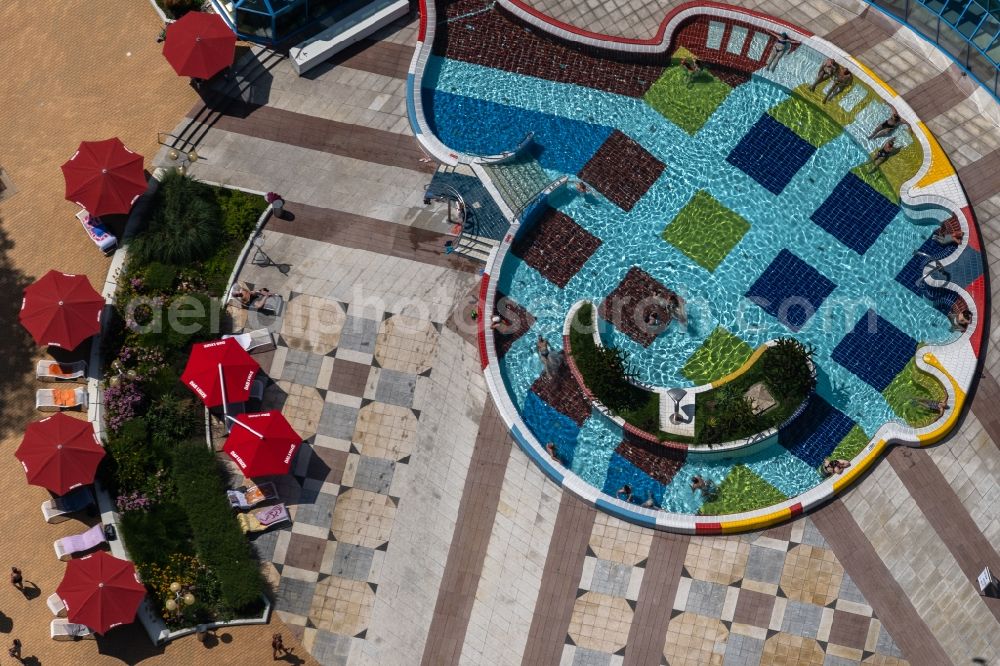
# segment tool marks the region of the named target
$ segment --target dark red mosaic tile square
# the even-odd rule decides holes
[[[549,405],[561,413],[574,420],[579,426],[591,415],[591,404],[582,391],[576,380],[564,363],[558,371],[552,374],[544,373],[531,385],[531,390]]]
[[[657,481],[665,485],[670,483],[678,471],[683,465],[686,459],[686,450],[656,444],[634,437],[627,437],[616,447],[616,452]]]
[[[507,353],[513,344],[531,328],[535,321],[534,316],[518,303],[498,291],[494,308],[494,312],[501,317],[502,322],[494,331],[494,338],[497,356],[501,357]]]
[[[600,246],[602,241],[585,230],[565,214],[555,209],[547,208],[540,218],[513,244],[511,251],[555,285],[564,288],[570,279],[577,273]]]
[[[630,211],[663,172],[665,165],[648,152],[638,143],[620,131],[616,129],[579,173],[581,179],[595,188],[602,194],[625,211]]]
[[[564,42],[540,32],[496,8],[483,12],[483,0],[460,0],[456,2],[438,2],[438,24],[435,31],[434,54],[471,63],[563,83],[570,83],[640,98],[659,77],[665,64],[631,62],[621,55],[610,51],[602,51]]]
[[[765,66],[776,41],[772,36],[758,61],[747,56],[754,33],[762,31],[749,24],[737,21],[724,20],[725,28],[720,49],[711,49],[706,46],[709,21],[722,20],[717,17],[708,17],[703,16],[692,19],[675,31],[670,50],[671,54],[679,45],[695,54],[699,61],[706,65],[711,73],[729,85],[734,87],[746,82],[750,79],[751,74]],[[726,48],[734,25],[747,29],[747,35],[739,54],[730,53]]]
[[[655,339],[669,325],[671,318],[669,302],[678,296],[640,268],[633,266],[622,281],[602,302],[599,309],[600,316],[641,345],[648,347]]]

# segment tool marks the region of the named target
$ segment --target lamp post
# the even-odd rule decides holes
[[[197,152],[193,149],[185,153],[181,152],[174,148],[167,152],[167,156],[171,161],[179,164],[176,168],[179,173],[183,175],[200,157]]]
[[[674,411],[670,418],[670,422],[673,424],[678,424],[680,420],[679,413],[679,405],[681,400],[683,400],[686,395],[686,390],[679,388],[672,388],[667,391],[667,395],[674,401]]]
[[[190,606],[194,604],[196,599],[189,587],[184,586],[180,582],[174,581],[169,586],[170,592],[174,595],[173,598],[168,598],[165,602],[165,608],[172,613],[179,613],[182,606]]]

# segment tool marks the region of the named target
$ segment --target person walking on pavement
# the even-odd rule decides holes
[[[278,660],[279,653],[283,655],[288,653],[288,651],[283,644],[282,634],[277,633],[272,636],[272,644],[273,660]]]
[[[10,581],[13,586],[20,591],[24,591],[23,582],[23,578],[21,570],[16,567],[12,567],[10,577]]]
[[[8,651],[9,652],[9,656],[15,659],[19,662],[23,663],[21,655],[22,645],[20,640],[15,637]]]

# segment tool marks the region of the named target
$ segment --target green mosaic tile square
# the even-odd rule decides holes
[[[832,140],[841,134],[843,128],[819,108],[801,98],[792,96],[770,109],[768,113],[776,120],[790,129],[803,139],[818,148]]]
[[[715,329],[702,344],[690,357],[681,371],[684,376],[696,384],[704,384],[721,378],[739,369],[752,355],[753,349],[744,341],[721,326]]]
[[[829,457],[834,460],[841,459],[851,461],[868,443],[870,439],[860,426],[855,425],[854,427],[835,448],[832,452]]]
[[[921,370],[917,367],[914,359],[910,359],[903,369],[881,393],[895,414],[912,427],[924,427],[937,420],[938,414],[930,408],[931,404],[947,399],[946,389],[935,377]]]
[[[750,224],[741,216],[725,207],[706,191],[700,189],[679,212],[672,222],[662,232],[663,239],[672,244],[694,261],[709,271],[714,271],[750,228]]]
[[[880,167],[872,171],[867,163],[853,168],[851,172],[863,181],[895,204],[899,205],[901,186],[918,172],[923,160],[923,152],[919,143],[912,139],[910,144],[899,149],[897,153],[888,158]]]
[[[644,95],[645,101],[658,112],[691,135],[695,134],[707,121],[732,90],[730,86],[707,72],[703,72],[688,86],[688,75],[681,66],[670,66]]]
[[[719,486],[715,496],[701,506],[698,515],[723,515],[750,511],[774,505],[789,499],[786,495],[744,465],[735,465]]]

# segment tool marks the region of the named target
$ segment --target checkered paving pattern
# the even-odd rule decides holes
[[[808,400],[803,410],[787,425],[779,433],[779,442],[791,453],[811,466],[819,466],[822,462],[846,436],[856,424],[851,419],[825,401],[822,397],[814,393]]]
[[[599,308],[599,315],[641,345],[648,347],[669,325],[671,317],[668,304],[676,295],[650,275],[634,265],[629,270],[623,280],[604,299]]]
[[[677,665],[730,664],[781,664],[906,663],[859,590],[841,567],[825,540],[808,517],[777,529],[734,537],[693,539],[689,546],[664,646],[664,664]]]
[[[542,37],[505,14],[493,8],[483,11],[484,3],[479,0],[459,0],[454,2],[438,3],[439,22],[436,28],[433,52],[437,55],[494,68],[564,83],[571,83],[639,98],[658,77],[662,67],[656,65],[628,63],[588,54],[584,50]]]
[[[280,407],[306,440],[294,464],[293,475],[277,479],[279,498],[290,507],[292,526],[258,535],[251,543],[263,561],[269,562],[277,582],[275,606],[288,623],[312,630],[312,652],[330,664],[351,654],[352,641],[364,638],[371,619],[382,565],[395,522],[400,499],[392,494],[394,477],[409,464],[420,416],[418,405],[422,384],[430,379],[442,325],[410,315],[386,313],[291,292],[284,316],[275,322],[278,344],[267,370],[273,382],[265,392],[264,406]],[[328,324],[321,337],[305,337],[306,330],[320,320]]]
[[[883,391],[913,356],[918,342],[870,309],[858,322],[850,333],[845,336],[831,353],[832,359],[879,391]]]
[[[786,249],[782,249],[775,258],[757,279],[746,293],[746,297],[755,303],[792,331],[798,331],[805,325],[835,288],[836,284],[810,265]]]
[[[602,241],[585,230],[564,213],[546,206],[536,222],[513,243],[511,251],[548,280],[562,289],[575,274],[576,275],[587,261],[601,245]]]
[[[592,186],[616,205],[626,211],[630,211],[660,176],[666,167],[638,143],[616,128],[607,140],[578,174],[581,179]]]
[[[743,137],[726,158],[728,162],[741,170],[774,195],[780,194],[815,152],[815,148],[768,114],[764,114]]]
[[[847,173],[824,202],[811,216],[812,221],[829,233],[846,246],[862,256],[872,246],[899,211],[899,207],[887,199],[852,173]]]

